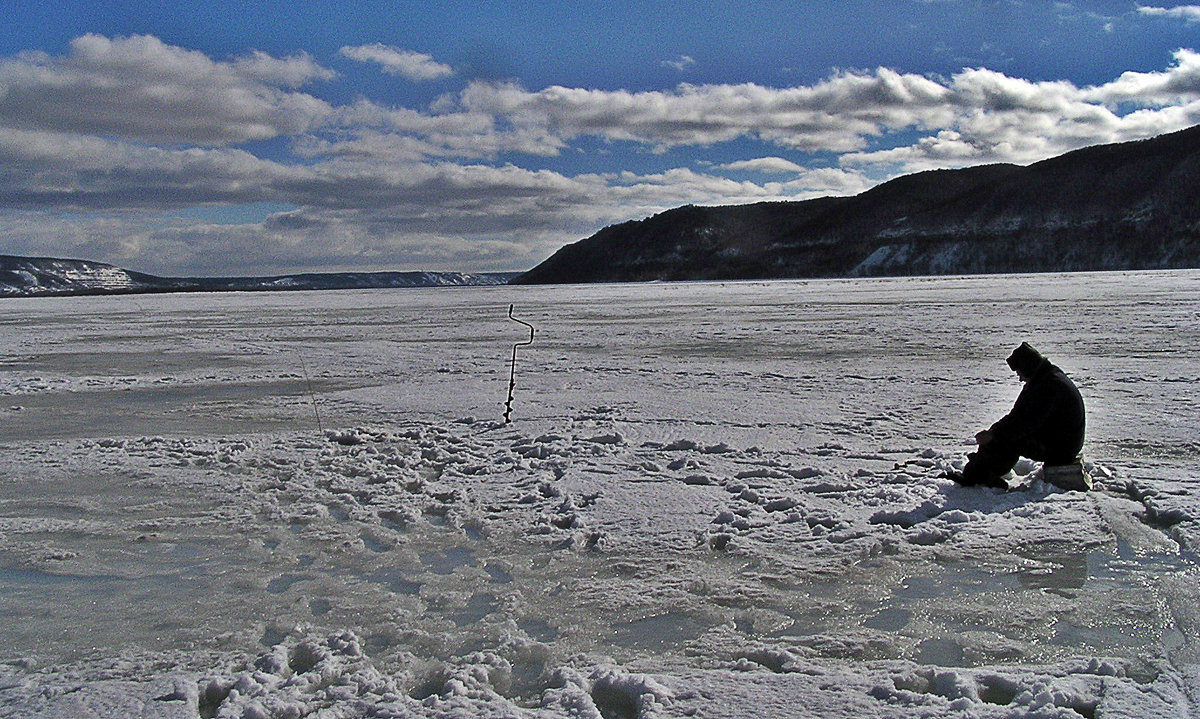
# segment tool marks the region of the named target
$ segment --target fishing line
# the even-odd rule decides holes
[[[306,384],[317,425],[319,434],[323,436],[324,432],[318,405],[316,400],[306,362],[302,352],[297,353],[300,361],[306,382]]]

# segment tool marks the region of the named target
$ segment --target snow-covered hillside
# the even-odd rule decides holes
[[[0,367],[0,717],[12,717],[832,717],[1194,717],[1200,704],[1200,528],[1194,331],[1200,272],[1167,272],[842,281],[473,288],[468,290],[144,296],[11,301],[0,306],[9,357]],[[1085,494],[1048,486],[1034,463],[1020,464],[1010,492],[960,487],[937,476],[971,448],[967,438],[1009,408],[1020,387],[1003,358],[1026,339],[1075,377],[1089,405],[1088,464],[1098,488]],[[529,334],[506,317],[508,305],[537,328],[534,343],[518,350],[512,424],[502,423],[513,345]]]
[[[149,285],[127,271],[107,264],[78,260],[0,256],[0,296],[30,296],[60,294],[89,294],[130,292],[148,289]]]
[[[82,260],[19,257],[0,255],[0,297],[218,291],[312,290],[499,285],[505,283],[517,273],[395,272],[306,273],[268,277],[165,278],[129,271],[106,264]]]

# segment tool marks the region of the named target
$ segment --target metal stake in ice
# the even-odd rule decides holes
[[[510,415],[512,410],[513,394],[515,383],[515,369],[518,347],[532,344],[534,337],[534,327],[529,323],[516,318],[513,315],[514,305],[510,304],[508,312],[508,318],[529,328],[529,339],[526,341],[515,343],[512,349],[512,356],[510,370],[510,381],[504,417],[506,424],[511,423]]]

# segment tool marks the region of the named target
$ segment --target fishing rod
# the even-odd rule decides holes
[[[511,415],[513,398],[513,394],[515,386],[515,370],[518,347],[533,344],[535,328],[529,323],[514,317],[513,315],[514,305],[510,304],[508,312],[508,319],[523,325],[529,328],[529,339],[526,341],[518,342],[513,345],[510,369],[510,380],[505,412],[504,414],[505,424],[511,423]]]

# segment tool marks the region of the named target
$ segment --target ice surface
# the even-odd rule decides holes
[[[1165,272],[840,281],[721,283],[5,300],[0,307],[7,356],[0,369],[0,717],[48,717],[553,716],[972,716],[1194,716],[1200,706],[1200,538],[1194,360],[1200,339],[1200,272]],[[1088,401],[1090,493],[1065,492],[1043,482],[1036,462],[1018,465],[1014,492],[962,488],[937,476],[970,449],[967,438],[1008,409],[1019,388],[1002,359],[1026,339],[1074,376]],[[508,303],[537,327],[536,343],[519,351],[513,424],[502,423],[511,349],[525,329],[506,320]]]

